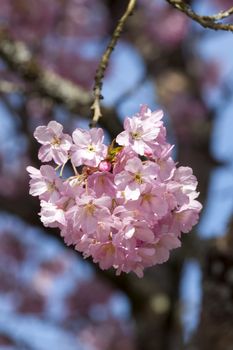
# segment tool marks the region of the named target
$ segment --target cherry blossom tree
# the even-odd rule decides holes
[[[203,14],[199,1],[167,0],[156,1],[138,0],[123,1],[73,0],[32,1],[26,0],[2,0],[0,11],[0,109],[2,125],[0,135],[0,201],[1,205],[0,226],[1,243],[0,248],[0,346],[31,349],[67,348],[108,349],[208,349],[210,342],[215,350],[231,347],[230,325],[232,320],[231,279],[231,226],[221,239],[204,240],[194,230],[186,235],[198,221],[201,204],[208,209],[207,193],[213,168],[222,165],[209,150],[216,113],[232,95],[230,84],[224,75],[222,62],[204,59],[197,48],[207,36],[217,37],[217,31],[224,33],[233,30],[231,18],[233,11],[231,1],[206,1],[209,12]],[[186,325],[182,325],[181,287],[185,266],[193,258],[203,272],[203,307],[196,331],[185,340]],[[221,102],[208,103],[213,90],[222,92]],[[151,104],[142,89],[148,83],[154,97]],[[126,47],[138,57],[126,63]],[[137,59],[141,63],[136,66],[141,75],[132,83],[136,70],[131,70]],[[117,92],[117,96],[110,104],[107,96]],[[221,319],[225,320],[224,327],[218,327]],[[54,336],[44,339],[46,331]],[[29,177],[26,168],[30,176],[30,197],[28,193]],[[107,84],[119,77],[115,85]],[[27,328],[30,319],[34,328]],[[119,69],[120,55],[124,58]],[[39,344],[34,341],[38,336],[41,340]],[[133,102],[134,107],[126,109]]]

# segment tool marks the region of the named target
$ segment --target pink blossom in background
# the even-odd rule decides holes
[[[214,1],[214,5],[215,3],[217,7],[222,10],[226,10],[232,7],[232,0],[214,0],[213,3]],[[209,1],[211,5],[212,2],[213,1]]]
[[[43,148],[39,150],[39,158],[44,161],[53,159],[59,168],[63,169],[66,163],[72,162],[74,175],[68,178],[62,178],[62,171],[59,176],[51,166],[43,166],[38,170],[31,167],[27,167],[31,177],[30,186],[30,194],[38,195],[41,200],[41,220],[45,226],[60,228],[62,236],[67,244],[72,245],[86,257],[92,257],[94,262],[99,264],[101,269],[115,268],[117,273],[134,271],[141,278],[144,268],[167,261],[171,250],[181,246],[181,234],[189,232],[198,221],[201,205],[197,200],[197,180],[190,167],[177,167],[171,156],[172,146],[166,142],[166,131],[162,120],[163,112],[159,111],[152,112],[147,106],[143,105],[138,113],[131,118],[127,118],[124,124],[125,130],[117,136],[116,141],[120,146],[112,144],[108,147],[104,144],[104,137],[103,130],[99,128],[94,128],[90,130],[77,129],[73,132],[72,139],[67,135],[62,133],[62,126],[55,122],[51,122],[46,126],[41,126],[36,129],[35,136],[38,141],[43,144]]]
[[[56,32],[67,36],[78,35],[85,38],[90,36],[103,35],[106,29],[106,24],[107,10],[100,0],[68,0],[65,7],[62,1],[54,0],[47,1],[45,0],[1,0],[0,16],[9,27],[14,37],[20,40],[27,41],[32,44],[39,38],[44,39],[49,36],[52,30],[57,29]],[[56,28],[56,27],[59,19],[59,26]],[[93,25],[94,26],[90,26],[90,20]]]
[[[189,21],[187,17],[178,11],[174,11],[171,6],[165,3],[154,1],[140,0],[139,2],[143,10],[145,19],[143,24],[146,34],[157,44],[159,43],[163,48],[170,49],[175,47],[182,43],[186,36],[188,31],[188,25]]]
[[[112,286],[104,281],[97,279],[91,272],[89,267],[73,254],[72,250],[68,250],[43,233],[36,230],[32,231],[32,227],[25,225],[19,220],[9,223],[9,219],[5,215],[4,228],[0,227],[0,276],[1,319],[6,321],[13,326],[2,328],[0,334],[0,349],[21,349],[26,347],[32,349],[36,348],[37,338],[44,349],[91,349],[95,341],[95,350],[124,349],[135,350],[133,331],[133,326],[130,316],[119,317],[113,312],[112,302],[116,297],[119,303],[119,292],[114,290]],[[62,335],[63,341],[61,345],[61,338],[55,336],[48,340],[48,334],[53,333],[55,328]],[[98,305],[105,316],[96,322],[99,312]],[[23,323],[24,332],[18,324],[14,323],[15,318],[17,323]],[[20,335],[20,339],[12,333],[11,328]],[[33,336],[27,338],[31,333],[33,328]],[[12,336],[12,344],[9,342]],[[26,345],[22,346],[22,340]]]
[[[36,54],[38,61],[43,68],[49,69],[67,79],[79,84],[86,89],[90,89],[98,62],[97,63],[96,56],[92,57],[84,54],[84,47],[87,42],[95,43],[107,34],[109,20],[107,7],[103,1],[99,0],[69,0],[65,1],[55,0],[1,0],[0,13],[0,22],[13,39],[26,43],[31,52]]]
[[[180,141],[187,143],[189,143],[193,136],[192,136],[195,130],[199,130],[204,121],[208,120],[208,112],[206,107],[203,102],[197,99],[196,97],[192,96],[186,92],[184,92],[175,94],[169,103],[168,106],[169,113],[172,117],[175,129]]]

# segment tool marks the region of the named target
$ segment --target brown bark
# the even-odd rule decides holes
[[[210,346],[212,350],[233,350],[233,334],[232,330],[233,318],[233,238],[233,221],[229,228],[228,234],[221,238],[213,240],[211,245],[205,257],[205,261],[203,267],[203,294],[201,318],[198,330],[189,349],[208,350]]]

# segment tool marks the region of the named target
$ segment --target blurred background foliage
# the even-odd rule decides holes
[[[233,56],[232,33],[216,32],[202,28],[162,0],[138,0],[136,11],[130,18],[110,61],[103,87],[103,118],[99,121],[105,131],[106,141],[110,141],[122,128],[124,117],[137,111],[141,103],[147,103],[151,109],[165,109],[169,140],[176,145],[175,157],[180,164],[192,167],[199,182],[200,199],[204,207],[200,223],[194,232],[183,236],[183,247],[175,251],[168,263],[147,270],[144,279],[139,279],[131,274],[115,277],[112,272],[102,272],[89,261],[84,261],[77,253],[65,246],[55,229],[43,229],[37,214],[39,210],[38,201],[28,195],[28,176],[25,169],[28,164],[38,167],[37,153],[38,147],[32,135],[36,126],[45,124],[54,119],[64,124],[66,132],[70,132],[77,126],[87,128],[90,121],[93,80],[98,63],[117,21],[124,11],[128,1],[98,0],[1,0],[0,9],[0,225],[0,349],[61,350],[142,350],[192,350],[233,350],[233,251],[232,247],[233,173],[232,111],[233,107]],[[232,6],[232,0],[188,1],[201,14],[212,14]]]

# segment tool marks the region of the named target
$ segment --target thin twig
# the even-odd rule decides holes
[[[225,11],[222,11],[217,14],[210,16],[200,15],[193,11],[193,9],[186,3],[182,1],[184,0],[166,0],[167,2],[180,11],[184,13],[189,17],[200,24],[201,26],[215,30],[233,31],[233,24],[231,24],[219,23],[218,21],[222,20],[228,17],[233,14],[233,7],[232,7]]]
[[[228,17],[233,14],[233,7],[229,8],[229,9],[224,11],[220,11],[220,12],[214,15],[208,16],[202,16],[203,19],[217,21],[222,20]]]
[[[71,160],[71,163],[73,170],[75,174],[75,176],[78,176],[79,174],[75,166]]]
[[[95,79],[95,83],[93,91],[94,91],[94,101],[91,107],[94,112],[92,121],[90,125],[92,127],[96,126],[100,117],[102,116],[100,105],[100,100],[103,99],[101,94],[102,84],[102,80],[109,62],[110,56],[115,47],[124,27],[125,23],[130,15],[131,15],[134,9],[136,4],[136,0],[130,0],[128,4],[127,8],[125,12],[119,21],[112,35],[110,42],[107,47],[102,57],[96,72]]]

